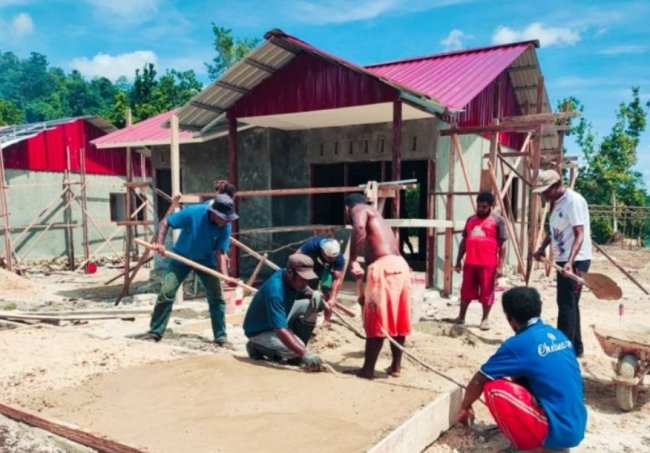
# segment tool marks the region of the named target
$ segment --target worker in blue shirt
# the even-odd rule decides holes
[[[333,306],[337,299],[338,294],[342,285],[345,262],[344,256],[340,252],[340,243],[334,238],[322,236],[315,236],[304,242],[296,252],[297,253],[309,256],[314,262],[314,271],[319,276],[318,289],[322,292],[325,302],[325,322],[329,322],[331,318]]]
[[[320,358],[306,347],[315,326],[318,314],[324,307],[322,296],[317,290],[305,297],[304,291],[310,292],[308,285],[310,281],[316,279],[313,260],[308,256],[300,254],[294,254],[289,257],[286,269],[278,269],[260,288],[253,298],[245,316],[243,325],[244,331],[249,340],[246,346],[249,357],[255,360],[285,361],[290,364],[301,365],[310,371],[322,371],[322,364]]]
[[[230,248],[231,222],[238,219],[232,198],[224,193],[216,195],[215,199],[201,204],[192,205],[168,216],[160,222],[158,233],[154,241],[154,249],[164,256],[164,240],[169,228],[180,230],[180,235],[173,247],[173,252],[209,268],[214,268],[228,276],[228,255]],[[171,314],[176,292],[191,271],[192,267],[169,258],[162,280],[162,287],[157,299],[151,319],[149,332],[144,336],[145,340],[160,342],[163,336]],[[222,293],[221,284],[218,278],[198,270],[194,270],[206,289],[214,341],[219,346],[230,346],[227,341],[225,315],[225,303]]]
[[[460,423],[472,423],[474,416],[472,405],[483,392],[487,405],[501,431],[511,442],[516,450],[532,450],[544,452],[568,452],[570,448],[578,445],[584,437],[587,415],[584,400],[583,384],[573,345],[562,332],[540,320],[541,300],[538,291],[529,287],[515,287],[505,292],[501,300],[506,318],[516,334],[505,341],[496,352],[480,369],[468,384],[457,419]]]

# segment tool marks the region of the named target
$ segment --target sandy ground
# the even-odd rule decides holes
[[[140,365],[152,366],[190,354],[185,350],[243,356],[244,339],[241,329],[241,313],[229,317],[229,335],[235,346],[235,351],[220,351],[205,341],[210,331],[206,305],[201,299],[177,306],[163,344],[183,347],[173,350],[146,343],[145,349],[129,347],[135,340],[123,340],[127,336],[146,331],[148,316],[139,316],[132,322],[118,320],[98,321],[37,329],[36,333],[51,329],[72,334],[92,334],[96,340],[112,337],[120,338],[97,354],[91,340],[82,354],[64,358],[49,356],[45,351],[32,349],[24,331],[13,331],[9,343],[0,342],[0,355],[4,363],[0,373],[0,390],[3,400],[19,400],[17,394],[41,396],[57,401],[66,378],[85,386],[95,380],[130,372]],[[586,439],[575,451],[611,452],[626,451],[649,451],[650,394],[645,386],[641,389],[636,410],[624,414],[616,404],[611,358],[604,354],[591,330],[592,325],[616,331],[647,320],[650,313],[650,299],[597,252],[591,270],[609,275],[620,283],[624,294],[625,316],[619,320],[618,302],[596,300],[590,292],[583,293],[582,308],[585,355],[580,361],[585,381],[585,394],[589,415]],[[466,328],[455,328],[442,320],[456,316],[459,305],[427,292],[422,310],[426,315],[406,342],[412,352],[452,379],[465,383],[505,338],[512,334],[497,304],[491,316],[493,328],[487,332],[479,331],[480,305],[471,304]],[[102,283],[118,273],[118,269],[101,267],[95,275],[74,274],[62,271],[45,274],[32,274],[29,281],[0,270],[0,310],[47,311],[85,309],[109,309],[121,287],[120,282],[107,286]],[[330,327],[318,327],[311,347],[338,371],[344,373],[358,368],[362,360],[363,341],[335,321]],[[507,445],[503,437],[490,428],[493,423],[486,409],[477,404],[477,423],[471,432],[464,428],[453,428],[429,448],[426,452],[452,452],[497,451]],[[0,417],[0,452],[29,451],[79,451],[56,437]],[[406,360],[402,377],[397,381],[382,371],[389,365],[389,351],[386,345],[378,363],[377,379],[373,385],[360,380],[369,387],[398,384],[406,390],[424,389],[434,396],[448,385],[448,381]],[[650,250],[630,251],[612,247],[605,249],[641,282],[650,288]],[[534,273],[532,284],[541,291],[544,302],[543,318],[552,325],[556,323],[555,284],[541,269]],[[122,309],[150,309],[155,298],[151,286],[146,284],[146,273],[141,273],[134,288],[135,296],[126,299]],[[48,381],[46,369],[63,367],[65,379],[59,383]],[[337,451],[350,451],[340,444]],[[521,284],[512,276],[510,284]],[[358,327],[358,320],[348,319]]]

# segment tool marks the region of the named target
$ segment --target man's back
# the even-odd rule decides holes
[[[579,444],[584,435],[587,414],[583,399],[583,385],[579,367],[571,343],[563,333],[536,318],[531,320],[529,326],[504,342],[497,352],[481,367],[481,373],[492,379],[507,377],[513,378],[528,388],[538,401],[546,414],[549,424],[549,431],[544,446],[551,448],[567,448]]]
[[[379,212],[374,207],[367,205],[358,205],[353,212],[353,225],[357,226],[357,222],[364,223],[366,236],[365,247],[365,257],[368,264],[372,263],[382,256],[391,255],[399,255],[399,244],[392,230],[387,224]]]

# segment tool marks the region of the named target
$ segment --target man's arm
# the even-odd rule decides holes
[[[545,237],[537,251],[536,250],[533,256],[537,261],[542,261],[545,254],[545,251],[547,247],[551,242],[551,238],[550,233],[547,232],[546,236]]]
[[[584,225],[577,225],[573,227],[574,239],[567,262],[564,269],[570,272],[573,272],[573,264],[578,253],[584,241]]]
[[[504,270],[505,262],[507,255],[507,244],[504,240],[503,242],[500,242],[499,251],[499,263],[498,265],[496,277],[499,278],[503,276],[504,274]]]
[[[455,271],[459,273],[461,273],[460,272],[462,268],[462,260],[465,254],[466,242],[466,241],[465,237],[463,237],[459,245],[459,249],[455,267]]]
[[[309,351],[299,343],[294,335],[289,329],[285,328],[280,329],[274,329],[275,332],[285,346],[297,354],[301,357],[305,355]]]
[[[165,248],[164,247],[164,243],[167,232],[169,228],[167,217],[164,217],[159,223],[157,233],[152,244],[154,250],[160,254],[160,255],[164,255]]]
[[[484,385],[489,379],[479,371],[475,373],[475,374],[467,386],[461,404],[461,408],[456,418],[457,422],[471,425],[474,419],[474,413],[471,405],[479,398],[483,390]]]
[[[368,214],[367,209],[361,209],[352,216],[353,229],[352,229],[350,253],[349,260],[350,258],[350,273],[356,278],[362,277],[364,272],[357,260],[359,251],[361,249],[367,235],[366,226],[368,219]]]

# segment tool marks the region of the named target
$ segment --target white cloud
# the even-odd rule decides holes
[[[539,40],[542,47],[557,45],[557,46],[574,45],[580,40],[580,32],[564,27],[546,27],[541,23],[535,22],[530,24],[524,29],[520,30],[516,30],[506,26],[499,26],[493,34],[492,39],[493,43],[498,44],[502,44],[519,41],[534,40]]]
[[[154,52],[146,50],[142,50],[113,56],[100,53],[96,55],[91,59],[83,57],[74,59],[69,65],[72,69],[76,69],[88,78],[99,77],[105,77],[114,81],[120,76],[124,76],[131,80],[134,76],[136,69],[140,69],[147,63],[152,63],[158,67],[158,58]]]
[[[26,13],[20,13],[12,20],[11,25],[11,31],[13,35],[18,37],[25,36],[31,34],[34,30],[34,24],[32,19],[30,15]]]
[[[469,3],[476,0],[441,0],[434,2],[427,0],[412,0],[405,2],[398,0],[359,0],[355,1],[343,0],[324,0],[317,2],[302,0],[297,1],[289,0],[284,2],[280,10],[289,11],[292,19],[300,22],[320,25],[353,22],[373,19],[377,17],[389,14],[396,14],[422,11],[465,3]]]
[[[440,42],[444,51],[449,51],[461,49],[463,46],[463,38],[466,38],[467,36],[464,32],[458,29],[454,29]]]
[[[95,8],[97,13],[101,15],[106,16],[108,20],[113,20],[116,18],[123,22],[130,23],[137,23],[144,22],[149,19],[158,11],[161,0],[83,0]]]
[[[603,55],[613,55],[634,54],[638,54],[645,53],[647,49],[646,46],[640,45],[631,44],[629,45],[616,45],[608,47],[598,52]]]

